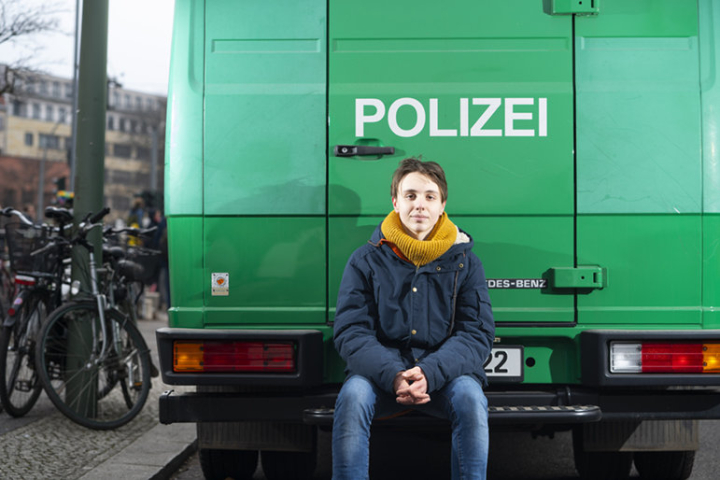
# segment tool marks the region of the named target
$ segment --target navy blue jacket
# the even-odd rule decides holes
[[[491,350],[495,329],[484,271],[480,260],[471,250],[474,242],[457,243],[441,256],[429,264],[418,267],[402,259],[386,244],[377,245],[383,237],[379,225],[369,243],[356,250],[348,260],[340,286],[334,325],[334,340],[336,349],[347,364],[347,373],[361,375],[372,380],[383,390],[393,394],[393,381],[398,372],[417,366],[422,367],[428,382],[428,392],[436,391],[458,376],[467,374],[475,377],[485,386],[487,381],[483,365]],[[455,318],[452,326],[453,290],[457,293]]]

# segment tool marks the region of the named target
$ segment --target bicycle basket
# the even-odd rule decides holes
[[[5,224],[6,243],[8,248],[11,267],[12,271],[39,272],[48,272],[52,270],[52,263],[54,255],[49,251],[31,257],[31,253],[41,248],[47,244],[48,238],[48,234],[47,229],[39,226],[30,226],[20,223],[14,222]]]
[[[142,282],[146,285],[154,283],[161,264],[162,258],[160,254],[155,252],[145,250],[141,248],[132,248],[128,250],[128,259],[141,267],[141,270],[135,269],[132,275],[134,280]]]

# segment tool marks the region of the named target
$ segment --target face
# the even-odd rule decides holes
[[[437,184],[428,177],[417,172],[411,172],[400,181],[396,195],[392,200],[394,209],[399,215],[402,223],[407,233],[417,240],[424,240],[431,231],[444,211],[445,201],[441,200],[440,190]]]

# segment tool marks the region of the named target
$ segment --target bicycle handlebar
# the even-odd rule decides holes
[[[145,229],[141,229],[134,227],[124,227],[119,229],[115,229],[111,227],[107,227],[104,231],[104,235],[115,235],[125,233],[135,237],[140,237],[147,236],[151,233],[153,233],[157,230],[157,226],[153,226]]]
[[[1,214],[7,217],[15,216],[20,219],[21,223],[29,226],[33,226],[35,224],[27,218],[23,213],[9,206],[2,209]]]
[[[110,208],[108,207],[104,207],[104,208],[88,219],[85,220],[90,222],[94,224],[98,222],[110,212]]]

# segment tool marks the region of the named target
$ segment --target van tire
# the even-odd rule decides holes
[[[268,480],[306,480],[312,478],[316,468],[316,452],[263,451],[261,455],[261,461],[263,472]]]
[[[258,451],[230,450],[205,449],[199,449],[199,460],[204,477],[208,480],[224,480],[228,477],[238,480],[251,480],[257,468],[258,458]]]
[[[573,430],[573,446],[575,465],[576,469],[583,480],[623,480],[628,478],[632,469],[633,455],[631,452],[608,451],[606,452],[587,452],[584,448],[582,438],[582,428],[577,428]]]
[[[685,480],[690,477],[694,464],[695,451],[660,451],[658,452],[636,452],[634,461],[641,478],[649,480]]]

